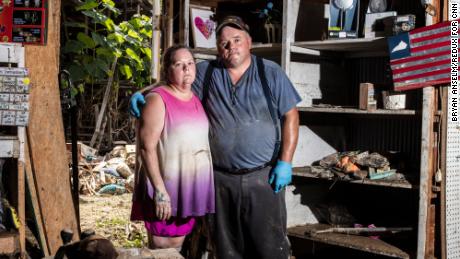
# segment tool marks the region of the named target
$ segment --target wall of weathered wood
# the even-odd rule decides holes
[[[38,197],[44,224],[44,231],[50,251],[53,255],[62,244],[60,237],[60,231],[65,228],[71,229],[77,234],[77,221],[72,199],[69,169],[68,165],[60,103],[58,80],[60,43],[60,27],[61,17],[60,12],[61,0],[48,0],[48,23],[47,42],[45,46],[26,46],[25,63],[29,70],[32,86],[30,97],[30,114],[28,132],[28,136],[32,161],[31,162],[35,175]]]

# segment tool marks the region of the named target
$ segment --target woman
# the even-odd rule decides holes
[[[214,190],[211,158],[208,140],[208,121],[199,99],[193,94],[191,87],[196,75],[195,61],[190,50],[183,46],[173,46],[165,51],[163,59],[163,75],[167,84],[155,88],[146,96],[146,104],[142,112],[139,131],[140,142],[139,148],[144,168],[136,176],[136,185],[133,197],[133,204],[131,216],[131,220],[144,220],[149,238],[149,247],[154,248],[180,248],[186,235],[191,232],[195,223],[195,218],[210,213],[214,213]]]

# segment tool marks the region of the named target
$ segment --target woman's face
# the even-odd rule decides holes
[[[196,68],[194,59],[191,53],[186,49],[178,49],[173,55],[171,65],[168,69],[168,78],[170,83],[174,85],[181,86],[191,86],[191,85],[195,79],[196,73]]]

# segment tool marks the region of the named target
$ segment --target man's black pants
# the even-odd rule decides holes
[[[271,166],[243,175],[226,173],[218,170],[214,170],[216,196],[215,233],[215,239],[218,259],[240,259],[238,258],[284,259],[288,258],[290,249],[286,231],[286,210],[284,190],[276,194],[268,183],[269,174]]]

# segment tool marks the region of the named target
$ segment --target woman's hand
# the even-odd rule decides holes
[[[171,203],[170,198],[168,194],[165,189],[166,188],[156,188],[155,191],[155,198],[154,196],[156,212],[156,217],[161,220],[168,220],[171,216]]]

